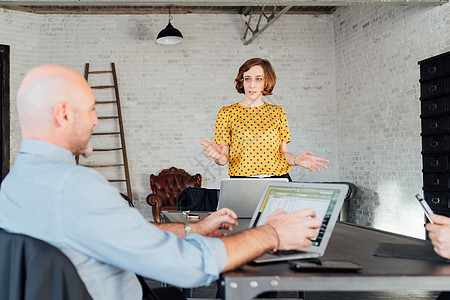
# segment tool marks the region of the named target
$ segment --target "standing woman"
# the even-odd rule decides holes
[[[235,82],[235,87],[238,92],[245,95],[243,100],[235,104],[221,108],[216,119],[214,142],[207,139],[200,143],[206,153],[206,157],[212,157],[217,165],[223,165],[229,163],[228,173],[230,177],[278,177],[291,179],[289,173],[291,166],[301,166],[313,172],[315,170],[319,171],[319,167],[328,168],[322,162],[329,162],[328,160],[320,157],[312,156],[312,152],[307,151],[299,155],[294,155],[288,151],[287,146],[291,139],[285,111],[281,106],[273,105],[264,102],[262,96],[271,95],[276,82],[276,76],[273,68],[269,61],[261,58],[253,58],[246,61],[239,69]]]

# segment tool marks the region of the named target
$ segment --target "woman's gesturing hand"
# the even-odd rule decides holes
[[[328,163],[329,161],[327,159],[315,156],[313,156],[311,151],[307,151],[299,155],[294,156],[294,164],[305,168],[308,169],[313,172],[316,170],[318,171],[320,170],[318,166],[319,166],[325,169],[328,167],[324,164],[321,162],[325,162]]]
[[[217,165],[225,165],[228,161],[229,146],[227,146],[223,144],[218,145],[214,143],[210,140],[208,139],[204,139],[205,142],[200,142],[201,145],[204,146],[203,151],[207,152],[206,153],[205,157],[209,157],[213,158]]]

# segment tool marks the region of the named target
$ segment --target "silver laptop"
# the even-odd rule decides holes
[[[266,253],[254,260],[258,263],[288,260],[295,259],[303,259],[323,256],[339,215],[342,205],[347,194],[348,186],[344,184],[316,183],[296,183],[292,182],[286,183],[269,182],[266,186],[249,225],[249,228],[256,227],[264,224],[268,216],[277,209],[280,208],[288,212],[293,212],[305,208],[312,208],[316,213],[316,217],[322,220],[322,225],[319,231],[318,237],[313,240],[310,247],[287,251],[278,251],[274,253]]]
[[[284,178],[224,178],[221,182],[218,206],[217,210],[225,207],[232,210],[237,214],[238,218],[252,218],[253,214],[267,183],[270,182],[288,182],[288,179]]]

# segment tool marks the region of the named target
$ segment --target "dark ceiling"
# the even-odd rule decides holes
[[[163,6],[0,6],[0,8],[40,14],[165,14],[168,12],[168,8]],[[243,6],[171,6],[171,14],[239,14],[246,8]],[[335,6],[294,6],[285,13],[290,14],[330,14],[335,10]],[[269,12],[274,7],[267,7],[265,11]]]

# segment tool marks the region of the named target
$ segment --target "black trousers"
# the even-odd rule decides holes
[[[147,284],[142,276],[136,275],[141,285],[143,294],[143,300],[186,300],[184,293],[179,288],[173,287],[150,288]]]
[[[162,287],[158,288],[152,288],[151,290],[156,298],[158,300],[186,300],[186,298],[182,291],[180,289],[173,287]]]

